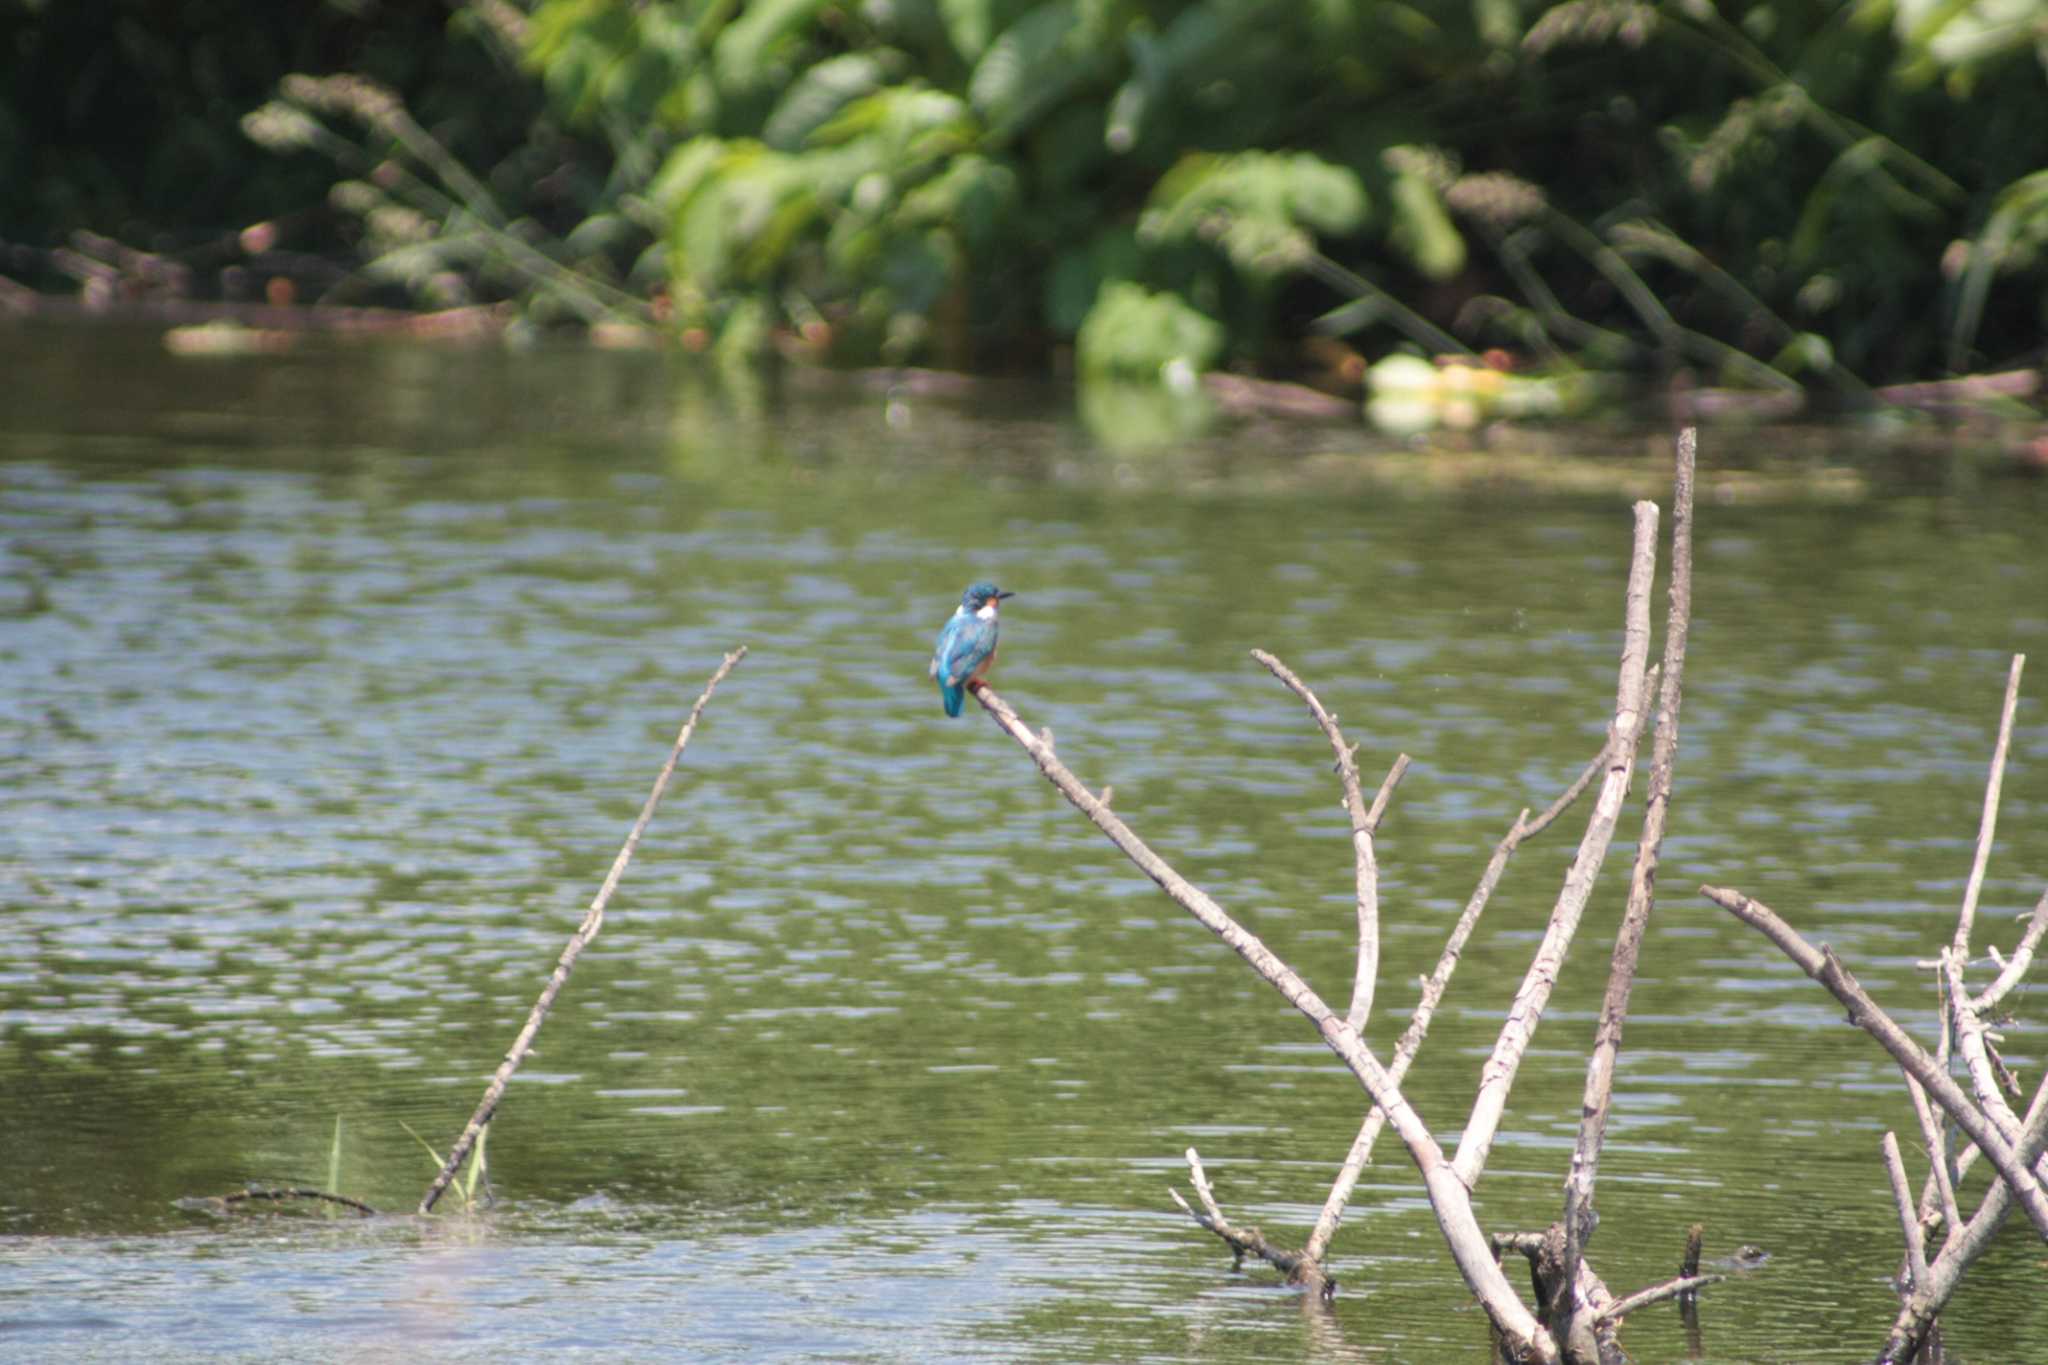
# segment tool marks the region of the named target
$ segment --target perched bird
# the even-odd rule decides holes
[[[956,718],[961,713],[966,688],[985,675],[996,657],[999,601],[1014,595],[985,580],[974,583],[965,590],[958,608],[939,634],[929,672],[936,679],[947,716]]]

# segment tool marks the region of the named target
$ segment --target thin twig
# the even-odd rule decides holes
[[[1900,1223],[1905,1248],[1910,1285],[1900,1296],[1907,1297],[1912,1289],[1926,1287],[1930,1281],[1925,1242],[1911,1195],[1906,1174],[1895,1134],[1887,1130],[1882,1139],[1881,1148]]]
[[[1652,759],[1640,836],[1625,911],[1612,953],[1610,972],[1586,1076],[1580,1130],[1566,1186],[1563,1222],[1565,1233],[1563,1283],[1572,1284],[1595,1225],[1594,1197],[1599,1163],[1611,1105],[1615,1069],[1642,944],[1655,903],[1654,886],[1668,814],[1679,734],[1679,720],[1691,609],[1694,470],[1698,429],[1686,426],[1678,435],[1675,462],[1669,607]]]
[[[1979,1105],[1987,1116],[2009,1140],[2021,1129],[2021,1120],[2012,1110],[2000,1083],[2002,1068],[1993,1056],[1987,1037],[1987,1026],[1970,1004],[1970,998],[1962,979],[1960,959],[1951,952],[1945,963],[1948,1004],[1955,1031],[1956,1043],[1971,1077]]]
[[[1923,1089],[1910,1073],[1903,1073],[1927,1149],[1931,1165],[1930,1182],[1939,1202],[1939,1207],[1950,1236],[1963,1226],[1954,1188],[1943,1127],[1934,1114]],[[1930,1204],[1923,1194],[1922,1209]]]
[[[518,1036],[495,1073],[481,1101],[422,1198],[417,1211],[422,1215],[430,1213],[493,1115],[511,1078],[525,1059],[540,1028],[583,949],[599,933],[606,908],[643,835],[708,702],[719,683],[746,655],[749,649],[743,645],[726,655],[694,704],[638,816],[578,929],[571,937]]]
[[[1337,722],[1307,685],[1273,654],[1255,648],[1251,656],[1302,699],[1335,751],[1344,807],[1351,821],[1354,859],[1357,936],[1357,956],[1353,993],[1346,1020],[1354,1032],[1363,1033],[1371,1013],[1380,952],[1378,877],[1373,839],[1379,816],[1410,761],[1405,753],[1398,757],[1370,811],[1362,794],[1354,747],[1347,743]]]
[[[1537,1028],[1611,841],[1632,775],[1637,747],[1646,719],[1645,679],[1649,641],[1649,600],[1656,556],[1658,509],[1654,503],[1640,502],[1635,505],[1635,537],[1626,597],[1624,638],[1614,715],[1610,726],[1606,773],[1586,830],[1551,913],[1547,928],[1482,1072],[1479,1088],[1455,1157],[1454,1171],[1467,1188],[1475,1186],[1484,1168],[1520,1064]]]
[[[2009,958],[2003,960],[2000,974],[1987,989],[1970,1000],[1971,1007],[1980,1013],[1993,1010],[2018,983],[2029,969],[2036,950],[2048,926],[2048,891],[2044,891],[2033,911],[2021,940]]]
[[[1217,1236],[1232,1248],[1235,1268],[1241,1266],[1245,1255],[1256,1255],[1282,1271],[1291,1283],[1312,1280],[1314,1289],[1326,1298],[1334,1294],[1335,1284],[1302,1254],[1274,1247],[1256,1227],[1238,1227],[1230,1222],[1219,1206],[1196,1149],[1190,1146],[1185,1154],[1193,1184],[1205,1212],[1198,1212],[1170,1185],[1168,1191],[1174,1202],[1198,1224]]]
[[[2004,771],[2008,755],[2025,655],[2015,654],[2010,664],[1998,735],[1986,783],[1976,847],[1952,945],[1955,955],[1968,959],[1972,928],[1996,826]]]
[[[1705,896],[1769,938],[1808,975],[1823,985],[1848,1009],[1849,1021],[1863,1028],[1923,1086],[1927,1094],[1974,1141],[2007,1184],[2041,1235],[2048,1239],[2048,1195],[1999,1130],[1921,1048],[1868,995],[1827,947],[1815,948],[1768,907],[1739,892],[1710,886],[1700,888]]]
[[[1699,1275],[1683,1276],[1641,1290],[1619,1299],[1598,1313],[1595,1322],[1596,1326],[1618,1322],[1629,1314],[1666,1299],[1695,1294],[1701,1289],[1726,1280],[1728,1276],[1723,1272]]]

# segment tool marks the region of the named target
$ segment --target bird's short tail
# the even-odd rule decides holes
[[[948,685],[942,682],[939,687],[946,715],[955,718],[960,716],[964,704],[965,688],[961,685]]]

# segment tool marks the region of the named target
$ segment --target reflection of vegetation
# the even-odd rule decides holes
[[[455,31],[505,59],[490,80],[471,66],[368,63],[415,82],[396,94],[356,77],[290,77],[248,130],[270,146],[320,150],[347,169],[329,204],[358,226],[356,288],[398,289],[425,303],[515,298],[535,320],[677,324],[691,343],[749,355],[772,344],[834,358],[1035,364],[1078,337],[1085,369],[1151,380],[1218,363],[1300,367],[1293,342],[1316,330],[1370,352],[1496,348],[1526,368],[1701,372],[1709,382],[1788,392],[1812,383],[1858,395],[1866,383],[2023,355],[2038,345],[2048,187],[2036,125],[2043,98],[2042,0],[1866,0],[1850,6],[1513,0],[1275,6],[1220,0],[1168,6],[1136,0],[647,0],[477,0],[460,8]],[[246,61],[304,60],[287,45]],[[1133,324],[1137,299],[1154,300],[1150,326]]]

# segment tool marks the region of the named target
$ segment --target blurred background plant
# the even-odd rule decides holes
[[[173,287],[226,293],[295,270],[296,296],[336,302],[509,303],[527,326],[576,321],[628,337],[653,328],[740,359],[774,349],[844,363],[928,363],[978,370],[1058,366],[1172,388],[1215,366],[1358,384],[1389,354],[1455,358],[1460,409],[1482,419],[1497,392],[1528,411],[1564,411],[1601,389],[1571,377],[1619,372],[1788,395],[1820,390],[1857,402],[1871,383],[2040,362],[2048,312],[2048,0],[1894,0],[1712,5],[1709,0],[1413,3],[1069,0],[473,0],[447,9],[337,0],[283,18],[250,4],[16,3],[0,115],[8,273],[44,285],[143,273],[112,248],[80,251],[82,228],[136,245]],[[280,159],[245,166],[230,118]]]

